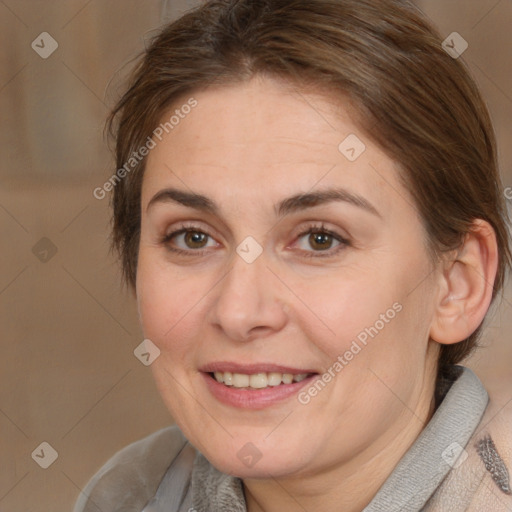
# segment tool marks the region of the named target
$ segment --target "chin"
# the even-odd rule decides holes
[[[253,466],[247,465],[239,460],[235,454],[235,458],[228,459],[222,458],[217,458],[209,459],[212,465],[220,471],[242,479],[257,479],[280,478],[289,475],[294,472],[299,468],[293,468],[290,466],[291,462],[271,460],[263,461],[263,458],[255,462]]]
[[[270,445],[261,450],[248,440],[237,442],[237,446],[225,447],[218,451],[206,450],[203,454],[215,468],[224,473],[243,479],[258,479],[279,478],[288,476],[299,473],[307,466],[306,461],[298,459],[297,454],[300,453],[300,449],[290,448],[283,450],[281,445],[281,450]]]

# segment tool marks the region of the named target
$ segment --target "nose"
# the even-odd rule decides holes
[[[257,338],[265,337],[281,330],[287,323],[287,315],[285,303],[279,295],[282,290],[281,284],[267,265],[266,259],[263,254],[251,263],[247,263],[238,254],[234,254],[232,266],[216,288],[216,293],[211,312],[211,322],[229,338],[236,341],[250,341]]]

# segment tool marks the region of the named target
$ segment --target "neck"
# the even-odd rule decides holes
[[[408,410],[407,414],[400,418],[370,446],[353,458],[338,466],[328,468],[309,476],[304,475],[282,478],[258,479],[245,479],[243,483],[248,512],[276,512],[284,510],[291,512],[304,512],[304,510],[343,510],[347,512],[360,512],[369,504],[377,492],[392,472],[397,463],[412,445],[432,416],[435,410],[434,390],[435,386],[435,378],[423,387],[423,393],[415,407]]]

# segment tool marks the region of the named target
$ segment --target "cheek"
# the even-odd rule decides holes
[[[300,324],[310,340],[314,340],[321,350],[333,360],[350,348],[352,341],[359,339],[363,344],[373,334],[388,331],[391,324],[397,321],[402,306],[398,303],[401,297],[400,284],[392,273],[383,268],[377,273],[375,267],[369,269],[360,267],[355,271],[333,273],[313,281],[302,281],[298,279],[293,282],[289,281],[297,296],[304,299],[302,304],[296,299],[299,308],[295,309],[296,321]]]
[[[388,365],[390,369],[424,356],[428,334],[429,319],[432,313],[429,298],[432,293],[426,280],[418,287],[419,276],[427,276],[429,269],[426,262],[419,259],[416,263],[406,262],[402,265],[397,265],[392,261],[372,264],[371,268],[360,268],[356,271],[318,281],[315,286],[297,281],[295,285],[299,295],[307,298],[308,312],[301,320],[302,328],[324,354],[323,360],[334,362],[340,356],[345,356],[345,360],[358,369]]]
[[[201,325],[197,320],[201,296],[204,296],[204,286],[198,284],[196,279],[190,277],[184,278],[183,273],[179,275],[160,265],[149,257],[141,254],[137,275],[137,299],[140,318],[144,336],[150,339],[163,351],[168,350],[171,343],[176,350],[181,345],[180,340],[186,341],[189,335],[187,332],[195,326]]]

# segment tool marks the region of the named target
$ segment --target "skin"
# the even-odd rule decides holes
[[[143,182],[141,233],[136,289],[142,331],[162,352],[151,367],[160,393],[184,435],[220,470],[243,478],[248,511],[342,510],[359,511],[367,505],[431,417],[439,344],[459,341],[485,314],[496,256],[492,251],[493,233],[482,223],[482,236],[474,239],[467,252],[474,266],[465,265],[466,252],[457,263],[433,265],[427,253],[424,229],[410,197],[398,179],[398,166],[356,126],[356,113],[347,102],[311,92],[301,92],[269,78],[254,77],[249,82],[196,92],[196,108],[150,152]],[[260,410],[241,409],[220,403],[210,393],[198,368],[213,361],[262,362],[312,369],[322,375],[348,349],[361,331],[370,327],[396,302],[403,308],[307,405],[300,404],[296,396]],[[372,203],[379,215],[347,202],[333,201],[277,217],[273,206],[289,196],[332,188],[342,187]],[[158,192],[169,187],[206,196],[218,205],[219,214],[204,212],[172,201],[148,203]],[[311,226],[323,226],[349,241],[347,245],[328,237],[327,250],[320,250],[306,233]],[[357,134],[367,149],[352,163],[337,148],[349,134]],[[236,247],[250,235],[264,248],[262,254],[250,265],[236,253]],[[180,229],[184,221],[192,231],[208,234],[202,247],[179,235],[164,242],[165,236]],[[256,447],[262,458],[250,468],[236,454],[248,441]],[[476,291],[481,292],[469,316],[466,304]],[[481,246],[489,241],[488,259],[482,263]],[[474,269],[488,279],[479,279]]]

